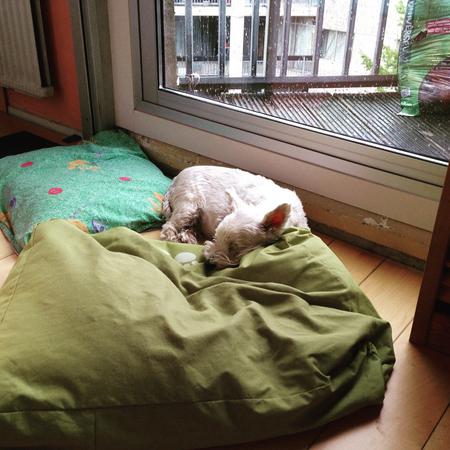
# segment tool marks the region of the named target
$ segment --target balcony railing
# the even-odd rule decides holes
[[[209,6],[217,6],[221,0],[192,0],[192,4],[198,6],[196,5]],[[174,0],[174,4],[177,5],[184,5],[186,4],[186,0]],[[231,0],[226,0],[226,4],[227,6],[231,6]]]
[[[264,61],[258,60],[259,26],[260,7],[268,3],[263,0],[251,0],[252,13],[251,22],[249,72],[241,77],[230,77],[225,75],[227,66],[226,55],[226,7],[230,3],[226,0],[212,0],[208,2],[197,0],[175,1],[175,4],[185,3],[185,40],[186,50],[185,59],[185,76],[178,77],[180,88],[192,88],[193,74],[199,73],[201,79],[196,78],[195,87],[199,89],[217,90],[235,88],[255,90],[270,87],[275,88],[288,87],[306,91],[310,88],[367,87],[395,86],[398,78],[393,75],[380,75],[379,72],[388,12],[389,0],[382,0],[371,73],[367,75],[350,75],[349,71],[352,55],[358,0],[350,0],[349,5],[344,57],[341,74],[331,76],[319,75],[319,65],[323,31],[325,0],[271,0],[266,17],[267,32]],[[218,31],[218,40],[217,75],[203,75],[198,71],[194,70],[198,64],[193,57],[193,21],[192,6],[201,3],[215,4],[219,8]],[[304,57],[294,57],[289,54],[289,40],[291,20],[291,12],[293,3],[315,8],[315,26],[313,54],[307,61]],[[300,76],[288,76],[288,61],[301,60],[308,68],[308,73]],[[282,42],[282,48],[278,48],[278,42]],[[280,32],[283,39],[278,40]],[[282,2],[285,8],[281,12]]]
[[[292,0],[292,4],[302,6],[313,7],[317,6],[320,0]],[[260,6],[266,6],[268,5],[270,1],[268,0],[260,0]],[[248,6],[252,6],[254,0],[245,0],[245,5]]]
[[[192,0],[193,5],[213,6],[217,6],[221,0]],[[293,0],[293,4],[296,4],[304,6],[317,6],[318,0]],[[186,0],[174,0],[175,5],[185,5]],[[269,0],[260,0],[260,6],[266,6],[269,4]],[[254,0],[245,0],[245,6],[252,6]],[[231,0],[226,0],[227,6],[231,6]],[[239,0],[237,1],[243,1]]]

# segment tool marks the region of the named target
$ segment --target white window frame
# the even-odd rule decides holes
[[[189,94],[159,88],[157,33],[154,26],[158,2],[154,0],[129,0],[129,7],[121,0],[109,0],[108,4],[112,50],[116,124],[134,132],[178,146],[218,160],[260,173],[301,188],[427,230],[432,229],[447,165],[424,157],[412,157],[405,152],[388,149],[301,125],[295,126],[281,119],[269,119],[260,114],[220,104],[211,100],[199,99]],[[139,19],[144,19],[148,26],[140,27]]]

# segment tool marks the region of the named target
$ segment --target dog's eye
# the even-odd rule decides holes
[[[228,247],[229,253],[232,254],[237,253],[239,249],[236,243],[233,242],[228,245]]]

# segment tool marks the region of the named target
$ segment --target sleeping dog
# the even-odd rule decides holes
[[[207,239],[204,245],[204,254],[206,259],[220,268],[238,265],[242,256],[257,247],[276,241],[287,227],[308,227],[307,221],[302,204],[295,192],[281,187],[265,177],[237,169],[211,166],[195,166],[183,170],[175,178],[164,198],[162,208],[167,222],[162,226],[161,238],[165,240],[188,243],[196,243],[201,239]]]

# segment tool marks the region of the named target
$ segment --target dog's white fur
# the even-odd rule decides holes
[[[276,241],[284,230],[289,227],[308,227],[307,221],[302,204],[295,192],[281,187],[263,176],[255,175],[242,170],[211,166],[195,166],[183,170],[176,176],[163,201],[163,213],[168,221],[162,226],[161,238],[170,241],[194,243],[201,239],[209,239],[205,242],[204,255],[209,261],[220,267],[237,265],[243,255],[256,247]]]

